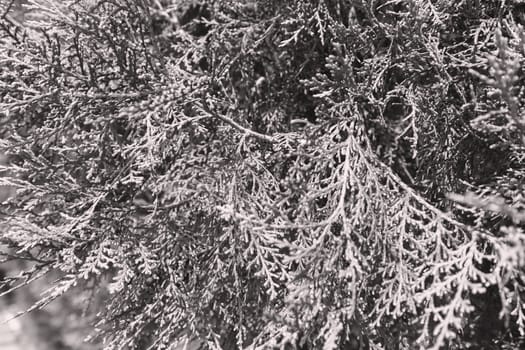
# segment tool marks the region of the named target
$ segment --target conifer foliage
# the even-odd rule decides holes
[[[0,204],[2,257],[32,262],[18,275],[4,279],[4,289],[16,289],[48,273],[58,277],[33,310],[73,290],[104,300],[103,307],[92,306],[86,311],[96,316],[92,339],[101,339],[104,349],[175,349],[185,343],[204,349],[494,349],[522,347],[525,330],[525,233],[525,118],[523,112],[525,45],[525,7],[521,1],[431,0],[30,0],[22,25],[12,13],[12,0],[2,0],[0,24],[0,85],[1,149],[10,161],[1,168],[0,185],[16,188],[16,194]]]

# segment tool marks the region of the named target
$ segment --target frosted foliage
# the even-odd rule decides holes
[[[93,324],[90,340],[105,350],[136,349],[463,349],[522,346],[525,330],[523,274],[525,206],[525,125],[522,111],[524,38],[517,1],[474,6],[472,1],[408,1],[140,0],[29,0],[23,23],[16,21],[9,6],[3,4],[0,25],[0,150],[7,157],[0,167],[0,185],[12,192],[0,203],[2,261],[30,261],[2,283],[2,293],[13,293],[39,278],[55,277],[32,311],[76,292],[88,301],[84,314]]]

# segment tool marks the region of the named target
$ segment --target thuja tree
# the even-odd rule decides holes
[[[524,8],[520,1],[493,1],[235,0],[184,1],[168,0],[31,0],[23,27],[14,20],[9,1],[3,0],[0,78],[1,148],[9,156],[9,165],[2,167],[1,183],[16,189],[16,194],[1,204],[3,257],[31,262],[19,274],[4,278],[4,288],[15,290],[47,274],[57,277],[33,310],[72,291],[104,299],[87,310],[95,317],[94,333],[107,349],[173,349],[186,343],[205,349],[466,349],[520,347],[525,330],[524,299],[525,120],[522,115],[524,44]]]

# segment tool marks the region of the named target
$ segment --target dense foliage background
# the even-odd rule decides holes
[[[521,1],[439,0],[243,0],[31,0],[24,15],[15,16],[11,0],[2,0],[0,63],[1,149],[8,157],[0,183],[17,191],[1,204],[3,257],[18,262],[19,273],[4,277],[4,289],[16,289],[43,277],[50,287],[33,309],[38,309],[57,298],[80,293],[89,299],[83,315],[95,323],[92,339],[103,343],[105,349],[173,349],[187,341],[204,349],[514,349],[524,345],[525,120],[523,116],[525,3]]]

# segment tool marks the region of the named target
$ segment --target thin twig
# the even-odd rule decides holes
[[[278,141],[275,137],[268,135],[262,134],[249,129],[239,124],[233,120],[225,116],[215,112],[211,110],[211,109],[205,101],[202,102],[202,107],[204,111],[217,118],[232,126],[247,135],[264,140],[271,143],[275,143]]]
[[[2,14],[0,18],[0,20],[4,20],[11,9],[15,1],[16,0],[11,0]]]

